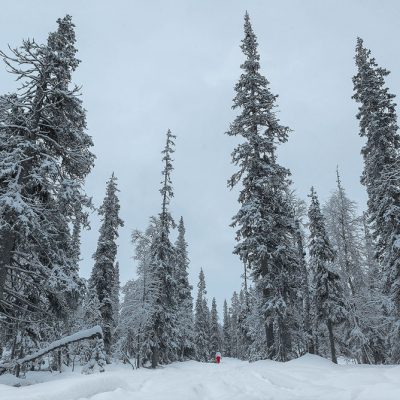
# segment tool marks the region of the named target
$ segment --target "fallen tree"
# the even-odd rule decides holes
[[[92,328],[80,331],[53,342],[48,345],[48,346],[22,358],[14,360],[1,364],[0,365],[0,375],[6,371],[22,365],[26,363],[34,361],[39,358],[55,350],[73,343],[84,340],[97,338],[102,340],[103,334],[102,330],[100,326],[97,325]]]

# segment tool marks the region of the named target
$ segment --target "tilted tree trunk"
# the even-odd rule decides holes
[[[16,366],[18,370],[20,366],[24,364],[35,360],[55,350],[57,350],[68,345],[82,340],[98,338],[102,338],[103,334],[100,326],[96,326],[92,328],[82,331],[77,334],[70,335],[63,338],[52,343],[47,347],[36,352],[32,354],[0,365],[0,375],[6,371],[15,368]]]

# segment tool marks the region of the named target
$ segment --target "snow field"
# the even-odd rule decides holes
[[[317,356],[307,355],[284,364],[266,360],[253,363],[224,358],[221,365],[201,363],[193,361],[173,364],[156,370],[142,369],[133,371],[130,366],[120,364],[108,366],[106,372],[86,375],[75,372],[56,373],[40,372],[28,373],[26,379],[18,380],[10,375],[0,376],[0,400],[7,400],[155,400],[301,400],[400,400],[400,366],[335,365]],[[18,382],[25,386],[19,387],[8,386]]]

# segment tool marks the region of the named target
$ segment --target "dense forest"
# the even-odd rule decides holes
[[[364,138],[362,183],[368,195],[367,211],[363,212],[347,194],[338,167],[335,189],[325,204],[320,203],[316,188],[311,187],[308,200],[296,196],[289,169],[279,163],[276,150],[290,140],[291,130],[278,119],[277,96],[271,92],[269,80],[262,74],[257,38],[246,12],[241,47],[244,59],[235,89],[233,109],[238,113],[225,134],[235,137],[231,161],[236,171],[228,178],[227,189],[239,188],[238,207],[231,224],[236,233],[236,244],[232,250],[243,262],[243,271],[231,271],[243,277],[243,283],[218,313],[216,300],[207,297],[206,280],[203,270],[199,271],[197,288],[191,287],[188,277],[190,262],[184,217],[172,215],[175,133],[168,129],[160,142],[160,166],[159,207],[148,220],[148,226],[132,230],[132,241],[137,269],[136,276],[121,287],[116,243],[121,225],[118,182],[113,173],[106,183],[104,202],[96,209],[85,189],[85,179],[94,167],[93,140],[87,133],[86,114],[81,98],[81,88],[73,83],[73,72],[79,67],[74,26],[69,14],[57,21],[58,27],[42,45],[31,39],[24,40],[19,47],[0,52],[11,79],[19,81],[19,90],[0,96],[0,372],[10,371],[18,376],[28,370],[63,370],[65,366],[81,365],[84,372],[103,371],[107,363],[124,362],[135,368],[156,366],[192,359],[209,363],[218,351],[225,356],[251,361],[266,359],[287,361],[307,353],[317,354],[336,362],[339,356],[364,364],[399,364],[400,357],[400,142],[394,98],[384,82],[389,71],[379,66],[359,37],[356,43],[353,99],[358,105],[359,135]],[[81,230],[89,228],[88,215],[93,210],[99,213],[101,223],[90,279],[83,279],[79,273]]]

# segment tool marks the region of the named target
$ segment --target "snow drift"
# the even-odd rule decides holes
[[[316,400],[398,400],[400,396],[400,366],[336,365],[317,356],[307,355],[299,359],[284,363],[280,363],[266,360],[250,363],[232,359],[223,359],[220,365],[195,362],[176,363],[155,370],[143,369],[134,371],[128,365],[111,365],[103,374],[83,375],[76,372],[55,373],[41,372],[28,373],[26,379],[17,379],[10,375],[0,376],[0,400],[82,400],[86,399],[97,400],[125,400],[129,399],[142,400],[197,400],[201,399],[214,400],[253,400],[260,399],[289,400],[293,399]],[[10,386],[16,384],[25,385],[20,387]]]

